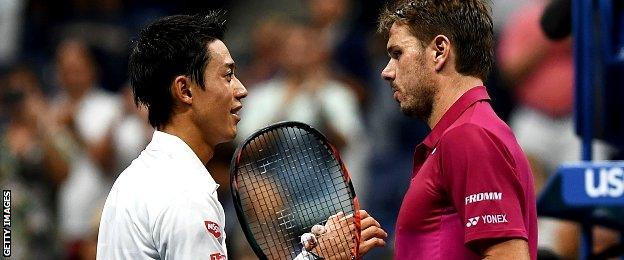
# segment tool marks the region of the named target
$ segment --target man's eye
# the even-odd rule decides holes
[[[392,57],[396,59],[398,59],[400,57],[401,53],[400,51],[396,51],[392,52]]]

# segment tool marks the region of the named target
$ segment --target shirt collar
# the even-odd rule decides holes
[[[469,90],[465,93],[448,109],[423,142],[424,145],[430,150],[435,147],[446,130],[470,107],[477,102],[485,100],[489,102],[490,98],[484,86],[478,86]]]
[[[214,180],[206,168],[198,157],[194,152],[182,139],[177,136],[156,130],[154,133],[151,141],[145,149],[155,151],[166,153],[170,158],[174,158],[185,161],[194,169],[201,174],[205,174],[209,177],[210,186],[209,190],[212,195],[215,192],[219,186]]]

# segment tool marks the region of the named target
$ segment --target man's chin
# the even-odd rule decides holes
[[[412,107],[407,107],[401,106],[401,112],[407,116],[414,118],[421,119],[419,120],[427,121],[431,114],[430,109],[429,112],[425,112],[425,110],[419,110]]]
[[[232,131],[230,136],[230,140],[228,141],[231,141],[235,139],[238,133],[236,127],[234,127]]]
[[[237,134],[236,128],[235,127],[232,131],[219,142],[219,144],[226,143],[233,141],[236,138]]]
[[[414,117],[418,118],[417,114],[414,109],[409,107],[403,106],[401,106],[400,109],[403,114],[410,117]]]

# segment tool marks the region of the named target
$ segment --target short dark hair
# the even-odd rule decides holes
[[[210,58],[206,45],[216,40],[222,40],[225,32],[225,26],[224,11],[212,11],[205,15],[175,15],[162,18],[152,23],[140,31],[138,39],[134,43],[131,51],[129,63],[129,77],[132,88],[135,103],[145,105],[148,109],[149,124],[158,129],[162,127],[169,122],[174,105],[173,99],[170,87],[175,77],[182,75],[188,76],[203,88],[204,72]]]
[[[457,62],[455,70],[465,75],[476,76],[485,81],[491,69],[494,59],[494,39],[493,24],[490,14],[490,8],[484,0],[398,0],[386,5],[379,18],[378,31],[387,35],[394,22],[402,22],[409,26],[411,33],[424,43],[429,43],[436,35],[445,35],[456,47]]]

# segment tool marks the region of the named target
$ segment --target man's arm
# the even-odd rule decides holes
[[[530,256],[529,247],[527,241],[522,239],[506,239],[504,240],[492,240],[488,242],[482,243],[480,245],[483,249],[478,251],[482,252],[481,253],[482,259],[506,259],[529,260]]]
[[[530,172],[518,172],[524,168],[514,168],[516,158],[512,157],[510,151],[506,149],[501,140],[479,126],[467,124],[455,128],[447,132],[445,138],[440,141],[439,152],[442,159],[452,160],[453,164],[444,164],[443,184],[451,196],[453,203],[464,224],[464,243],[484,259],[530,259],[531,255],[527,241],[530,237],[533,223],[523,214],[523,210],[529,212],[535,212],[530,203],[524,203],[535,200],[531,189]]]

